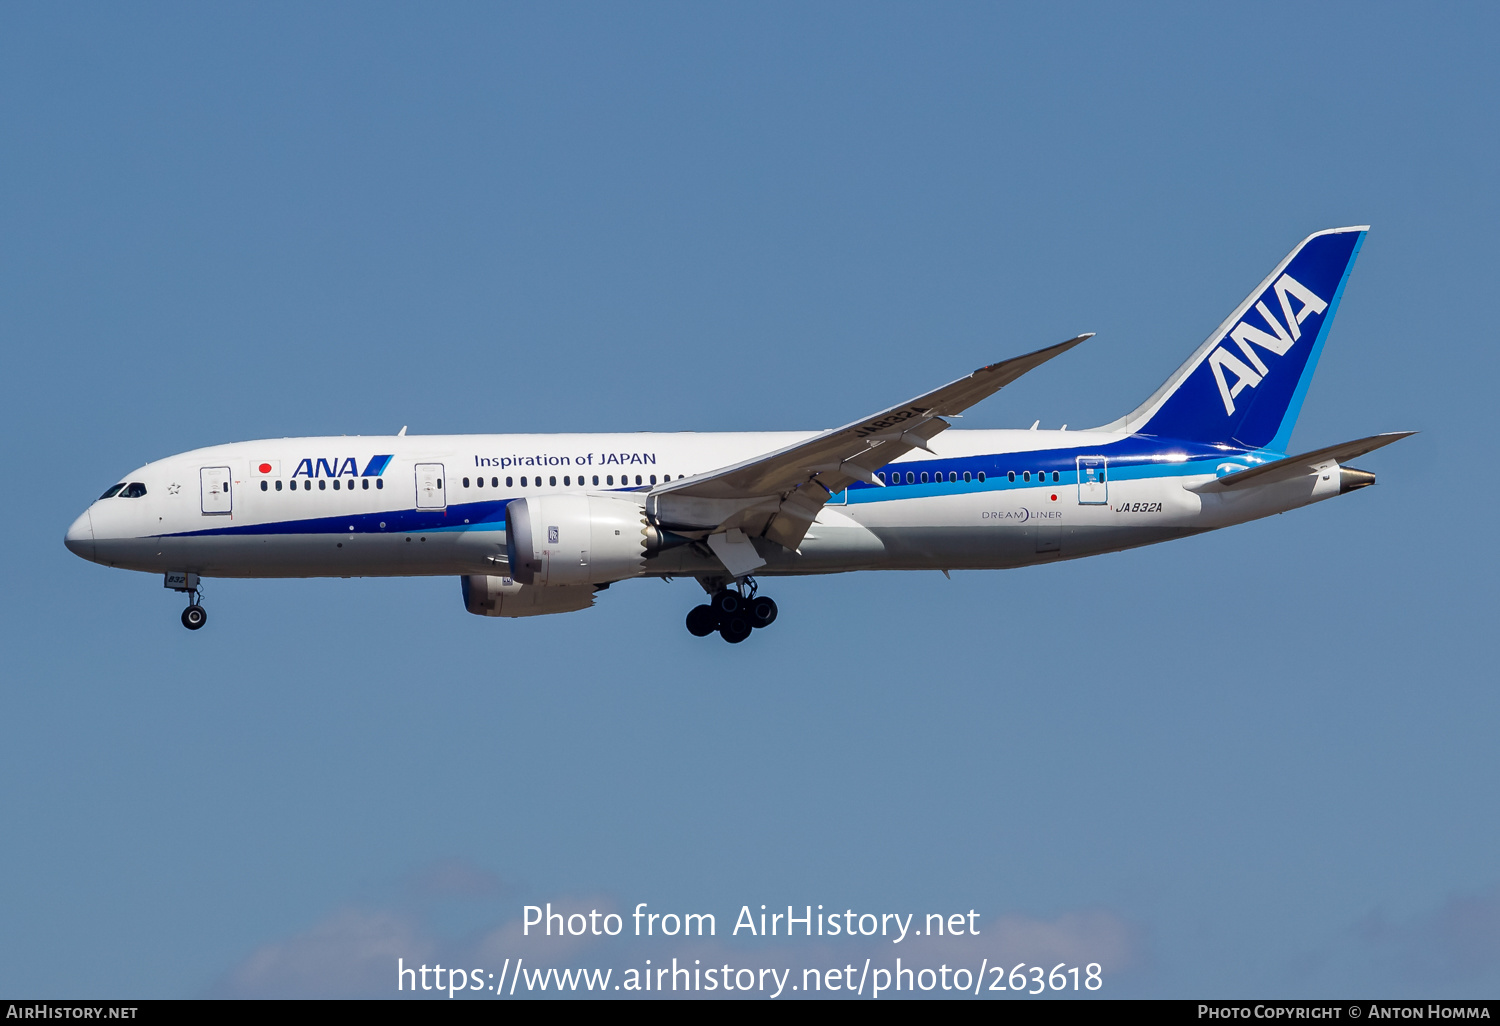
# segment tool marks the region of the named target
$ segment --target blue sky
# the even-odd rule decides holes
[[[525,903],[735,912],[760,902],[908,912],[981,910],[994,932],[955,954],[1104,961],[1110,996],[1494,996],[1500,978],[1500,848],[1493,637],[1496,479],[1481,452],[1493,428],[1497,19],[1494,6],[726,5],[9,5],[0,11],[0,389],[15,474],[0,520],[10,574],[1,595],[0,991],[13,996],[386,995],[397,954],[482,960],[525,951],[515,929]],[[1010,573],[874,574],[772,583],[782,619],[741,647],[690,638],[680,624],[697,586],[644,581],[613,587],[590,612],[513,622],[468,616],[454,579],[208,582],[209,629],[189,635],[157,579],[83,563],[61,547],[67,523],[106,486],[143,461],[220,441],[317,433],[814,429],[849,421],[993,361],[1091,330],[1099,336],[972,411],[965,427],[1089,426],[1134,408],[1303,235],[1323,227],[1372,224],[1293,441],[1303,450],[1388,429],[1423,433],[1363,460],[1381,485],[1317,507],[1166,546]],[[719,939],[737,954],[800,963],[820,952]],[[625,959],[625,944],[565,951],[583,963]]]

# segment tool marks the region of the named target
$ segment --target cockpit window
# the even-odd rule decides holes
[[[107,499],[113,497],[126,487],[125,483],[120,483],[111,487],[100,496],[100,500]]]
[[[137,482],[132,482],[125,486],[124,490],[119,493],[119,497],[130,498],[142,497],[146,495],[146,487],[143,483]]]

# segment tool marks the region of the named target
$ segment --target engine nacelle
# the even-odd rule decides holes
[[[510,578],[484,575],[469,575],[460,579],[466,610],[477,615],[508,617],[518,617],[567,612],[589,608],[594,602],[595,588],[591,585],[581,585],[544,588],[524,585]]]
[[[506,539],[511,577],[522,584],[549,587],[608,583],[640,575],[647,551],[648,525],[642,505],[625,499],[591,495],[556,494],[512,500],[506,507]]]

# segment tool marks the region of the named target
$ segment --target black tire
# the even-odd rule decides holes
[[[689,632],[696,637],[705,637],[717,630],[719,626],[719,618],[711,606],[705,604],[694,607],[687,615],[686,625]]]
[[[742,613],[744,601],[737,592],[729,590],[717,592],[712,598],[710,604],[721,621],[728,617]]]
[[[195,604],[191,604],[182,612],[181,621],[188,630],[197,630],[202,628],[206,622],[206,612],[202,606]]]
[[[719,630],[721,636],[726,642],[737,644],[749,637],[752,632],[752,628],[749,621],[746,617],[737,615],[724,619]]]
[[[762,628],[768,626],[776,620],[778,613],[776,603],[767,596],[758,596],[750,601],[748,611],[750,621],[753,628]]]

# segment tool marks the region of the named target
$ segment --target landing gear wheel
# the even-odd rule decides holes
[[[185,608],[180,618],[185,628],[192,630],[197,630],[202,628],[206,622],[206,611],[201,605],[193,604]]]
[[[705,637],[718,629],[719,625],[719,617],[711,606],[704,604],[693,608],[687,615],[686,624],[688,630],[694,637]]]
[[[749,619],[742,615],[734,615],[724,619],[719,629],[720,636],[728,643],[737,644],[748,638],[753,631]]]
[[[777,604],[767,596],[758,596],[750,600],[748,607],[748,614],[751,625],[755,628],[763,628],[774,622],[778,614]]]
[[[742,615],[744,609],[745,601],[738,592],[725,589],[714,594],[710,601],[711,607],[721,621],[733,616]]]

